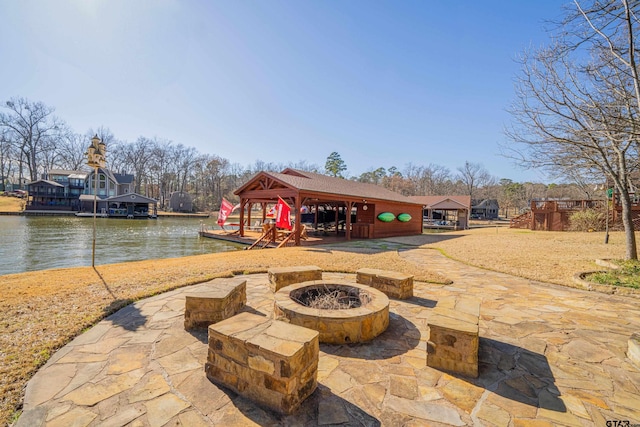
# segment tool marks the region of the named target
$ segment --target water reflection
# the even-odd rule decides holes
[[[91,265],[92,230],[93,218],[0,216],[0,275],[29,271]],[[97,218],[96,265],[160,258],[170,258],[209,253],[239,250],[244,249],[243,245],[199,237],[198,232],[202,220],[183,218],[160,218],[156,220],[134,220]],[[205,223],[212,229],[214,220],[206,218]]]

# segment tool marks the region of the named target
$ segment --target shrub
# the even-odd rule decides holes
[[[570,231],[600,231],[605,229],[605,214],[594,209],[584,209],[586,210],[575,212],[569,216]]]

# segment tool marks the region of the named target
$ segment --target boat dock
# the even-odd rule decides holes
[[[202,237],[215,239],[243,244],[249,247],[258,241],[263,236],[262,232],[251,230],[247,228],[244,231],[245,236],[241,237],[237,229],[232,230],[216,229],[208,229],[206,225],[202,224],[198,234]],[[345,242],[346,238],[343,233],[337,235],[334,233],[325,233],[321,231],[316,232],[310,231],[305,239],[301,239],[301,246],[311,246],[323,244],[328,244],[341,242]],[[264,247],[269,248],[276,248],[282,241],[276,241],[267,243]],[[261,248],[261,245],[256,248]]]

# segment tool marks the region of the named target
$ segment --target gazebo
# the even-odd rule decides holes
[[[354,238],[380,238],[398,236],[417,235],[422,233],[422,204],[409,198],[379,186],[288,168],[279,173],[275,172],[259,172],[233,193],[240,198],[240,214],[239,235],[244,236],[245,224],[251,224],[251,213],[255,205],[260,205],[262,222],[267,218],[267,205],[277,203],[279,197],[292,207],[292,215],[297,223],[308,223],[331,222],[335,227],[336,235],[342,234],[339,228],[343,229],[344,235],[347,240]],[[301,227],[297,226],[293,229],[295,233],[295,245],[300,246]]]
[[[453,227],[457,229],[468,229],[469,214],[471,210],[471,200],[470,196],[412,196],[411,199],[422,204],[424,211],[424,220],[433,223],[434,220],[443,220],[449,222],[454,222]]]

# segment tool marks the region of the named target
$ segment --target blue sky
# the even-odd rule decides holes
[[[492,175],[517,181],[546,181],[541,172],[520,170],[499,154],[499,143],[505,142],[503,130],[511,119],[506,110],[514,97],[513,80],[519,68],[513,59],[525,49],[547,43],[544,21],[561,17],[563,1],[486,0],[482,1],[292,1],[65,0],[0,0],[0,102],[19,95],[57,108],[55,113],[79,133],[101,126],[109,127],[118,139],[133,141],[140,136],[165,138],[245,166],[260,160],[271,163],[306,161],[323,167],[328,155],[336,150],[346,163],[350,177],[380,167],[438,164],[454,171],[466,161],[481,163]]]

